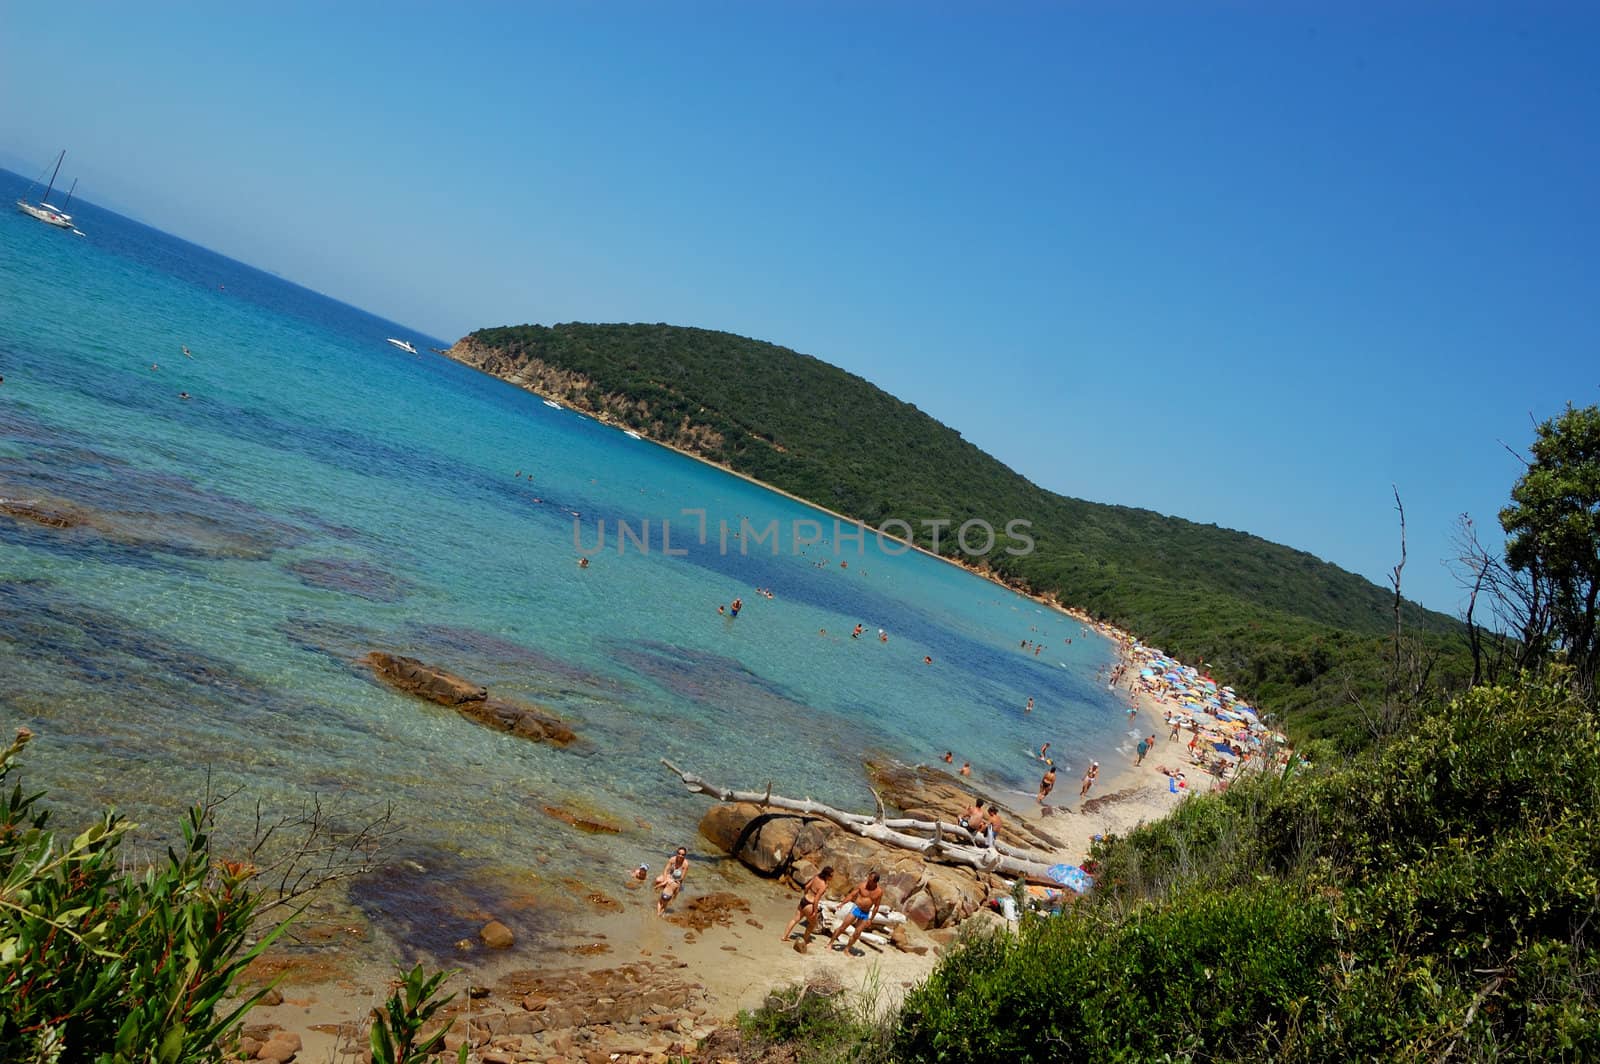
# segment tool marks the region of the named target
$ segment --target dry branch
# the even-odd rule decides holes
[[[794,799],[772,794],[770,784],[766,792],[740,791],[715,785],[663,758],[661,763],[680,778],[689,791],[729,803],[750,803],[824,819],[849,832],[883,844],[918,853],[924,857],[1042,883],[1055,883],[1048,871],[1056,863],[1039,854],[998,844],[991,848],[953,842],[948,837],[972,839],[971,833],[957,825],[908,819],[884,819],[882,800],[878,798],[878,816],[846,812],[811,799]],[[931,837],[910,834],[900,828],[931,833]]]

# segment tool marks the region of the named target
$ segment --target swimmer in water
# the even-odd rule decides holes
[[[185,391],[179,393],[179,398],[186,401],[191,399],[190,394]]]
[[[923,660],[925,664],[930,665],[933,663],[933,659],[929,656],[925,656]]]
[[[578,564],[579,569],[585,569],[589,567],[590,563],[589,559],[586,557],[580,557]]]
[[[858,638],[864,629],[863,625],[857,622],[851,634],[852,639]]]
[[[186,345],[181,346],[181,350],[184,356],[187,357],[192,358],[192,355]]]
[[[730,615],[735,618],[739,615],[739,613],[742,608],[742,598],[736,597],[730,605]]]
[[[1025,713],[1031,713],[1034,707],[1034,698],[1029,696],[1025,709]]]

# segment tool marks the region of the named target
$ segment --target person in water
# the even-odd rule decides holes
[[[933,659],[929,656],[925,656],[923,660],[925,665],[930,665],[933,663]]]
[[[654,886],[659,892],[657,907],[658,916],[663,915],[666,907],[681,890],[688,866],[686,847],[679,847],[676,852],[668,861],[662,873],[655,879]]]
[[[1038,756],[1039,760],[1046,761],[1050,760],[1048,753],[1051,744],[1047,740],[1040,748]]]
[[[942,760],[946,763],[953,763],[953,751],[947,751],[943,756]]]
[[[796,952],[804,952],[814,934],[819,917],[821,900],[825,896],[834,871],[832,866],[825,866],[805,886],[796,911],[781,937],[780,941],[788,941],[797,924],[803,920],[805,924],[803,940],[795,945]]]
[[[964,777],[970,777],[972,773],[971,772],[970,761],[964,761],[959,771],[959,774]]]
[[[1025,709],[1025,713],[1031,713],[1034,707],[1034,698],[1030,696],[1027,701]]]
[[[736,597],[730,605],[730,614],[734,619],[738,616],[743,604],[741,598]]]
[[[861,623],[857,623],[854,628],[851,634],[851,638],[854,639],[859,638],[865,628]]]
[[[878,631],[878,636],[880,643],[888,643],[888,637],[886,631],[880,628]]]
[[[585,569],[589,567],[590,563],[589,559],[586,557],[580,557],[578,564],[578,568]]]
[[[1045,800],[1053,789],[1056,779],[1056,771],[1052,762],[1047,762],[1047,768],[1042,778],[1036,800],[1039,804],[1043,804]]]

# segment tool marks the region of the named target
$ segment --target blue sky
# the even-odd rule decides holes
[[[103,5],[8,21],[0,42],[0,164],[31,176],[62,146],[83,197],[439,337],[524,321],[658,321],[718,328],[781,343],[867,376],[1052,490],[1237,527],[1313,552],[1382,582],[1398,551],[1391,483],[1409,511],[1408,591],[1450,611],[1461,599],[1443,566],[1458,513],[1490,524],[1520,468],[1501,446],[1531,439],[1530,419],[1600,400],[1599,76],[1600,10],[1576,4],[1234,4],[437,4]]]

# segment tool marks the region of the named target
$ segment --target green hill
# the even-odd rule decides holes
[[[998,549],[977,565],[1024,591],[1048,595],[1112,621],[1188,660],[1201,662],[1284,717],[1299,735],[1336,737],[1353,746],[1364,740],[1347,695],[1375,691],[1394,617],[1391,591],[1309,554],[1244,533],[1141,510],[1067,498],[1035,485],[921,411],[845,370],[779,346],[715,331],[660,325],[574,325],[529,325],[478,330],[454,345],[449,354],[460,361],[876,526],[889,517],[911,522],[923,547],[932,545],[923,520],[948,519],[952,529],[975,517],[1000,528],[1013,518],[1029,519],[1036,549],[1020,557]],[[1442,656],[1444,679],[1459,671],[1462,641],[1456,620],[1407,602],[1403,622]],[[955,554],[947,534],[940,553]]]

